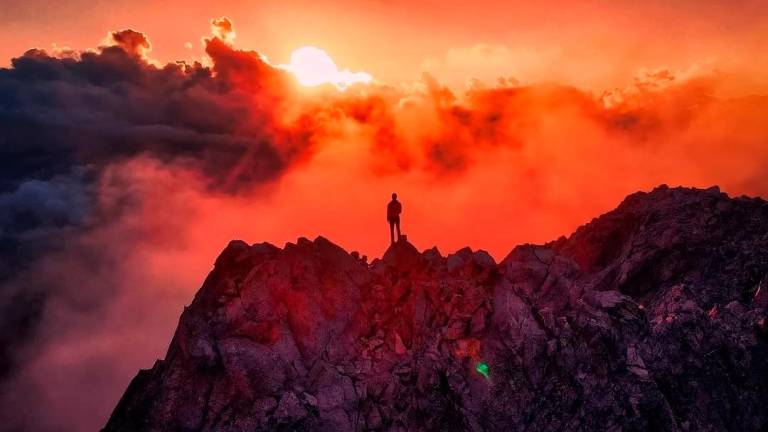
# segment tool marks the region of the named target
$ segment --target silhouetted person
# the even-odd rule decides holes
[[[392,196],[392,200],[388,203],[387,210],[387,218],[390,227],[390,231],[391,243],[395,242],[394,232],[396,227],[397,233],[397,239],[399,240],[401,236],[400,229],[400,215],[402,211],[402,207],[401,203],[397,199],[397,194],[393,192]]]

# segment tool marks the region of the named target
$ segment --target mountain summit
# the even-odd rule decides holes
[[[535,431],[574,430],[642,431],[765,430],[768,425],[768,339],[765,327],[768,296],[768,203],[758,198],[730,198],[716,188],[703,190],[661,186],[649,193],[634,193],[616,209],[581,227],[569,237],[543,245],[518,245],[499,264],[487,253],[466,248],[445,257],[435,248],[421,252],[405,241],[394,243],[382,258],[369,263],[320,237],[312,241],[303,238],[281,249],[266,243],[251,245],[234,240],[225,249],[189,307],[185,308],[165,359],[136,376],[115,409],[104,431],[405,430]]]

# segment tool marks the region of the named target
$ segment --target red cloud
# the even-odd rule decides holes
[[[110,35],[110,42],[121,49],[128,54],[144,59],[146,56],[147,52],[151,50],[151,45],[147,37],[142,33],[129,29],[109,33]]]

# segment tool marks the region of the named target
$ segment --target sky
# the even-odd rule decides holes
[[[31,47],[50,48],[52,44],[77,48],[94,47],[112,29],[134,28],[152,36],[153,57],[165,62],[200,57],[200,39],[210,18],[229,16],[237,26],[239,45],[258,50],[276,62],[286,62],[292,50],[303,45],[316,45],[328,51],[339,64],[364,69],[386,82],[408,82],[416,79],[425,68],[458,85],[471,77],[496,79],[500,72],[527,82],[555,79],[599,89],[627,84],[637,68],[684,68],[711,61],[754,80],[764,88],[766,79],[758,77],[766,65],[765,56],[752,55],[766,43],[766,3],[759,0],[729,2],[708,0],[650,1],[522,1],[476,2],[454,1],[332,1],[328,0],[280,2],[229,0],[210,2],[182,0],[138,2],[121,0],[52,2],[41,0],[19,1],[0,1],[0,65]]]
[[[390,240],[384,211],[392,191],[403,201],[402,229],[420,250],[436,245],[445,254],[466,246],[487,250],[499,261],[517,244],[552,241],[616,206],[626,195],[662,184],[707,187],[717,185],[730,195],[768,195],[768,56],[760,54],[768,42],[768,3],[699,1],[469,2],[338,2],[145,1],[0,2],[0,418],[9,430],[93,430],[101,427],[133,375],[164,355],[184,305],[189,303],[221,250],[232,239],[283,244],[320,235],[372,259],[382,255]],[[320,71],[361,82],[304,87],[300,74]],[[296,49],[308,45],[324,50],[330,57],[290,61]],[[344,72],[328,71],[329,58]]]

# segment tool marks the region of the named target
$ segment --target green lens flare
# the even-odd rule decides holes
[[[489,378],[489,367],[487,363],[483,362],[479,362],[476,366],[476,371],[482,375],[486,378]]]

